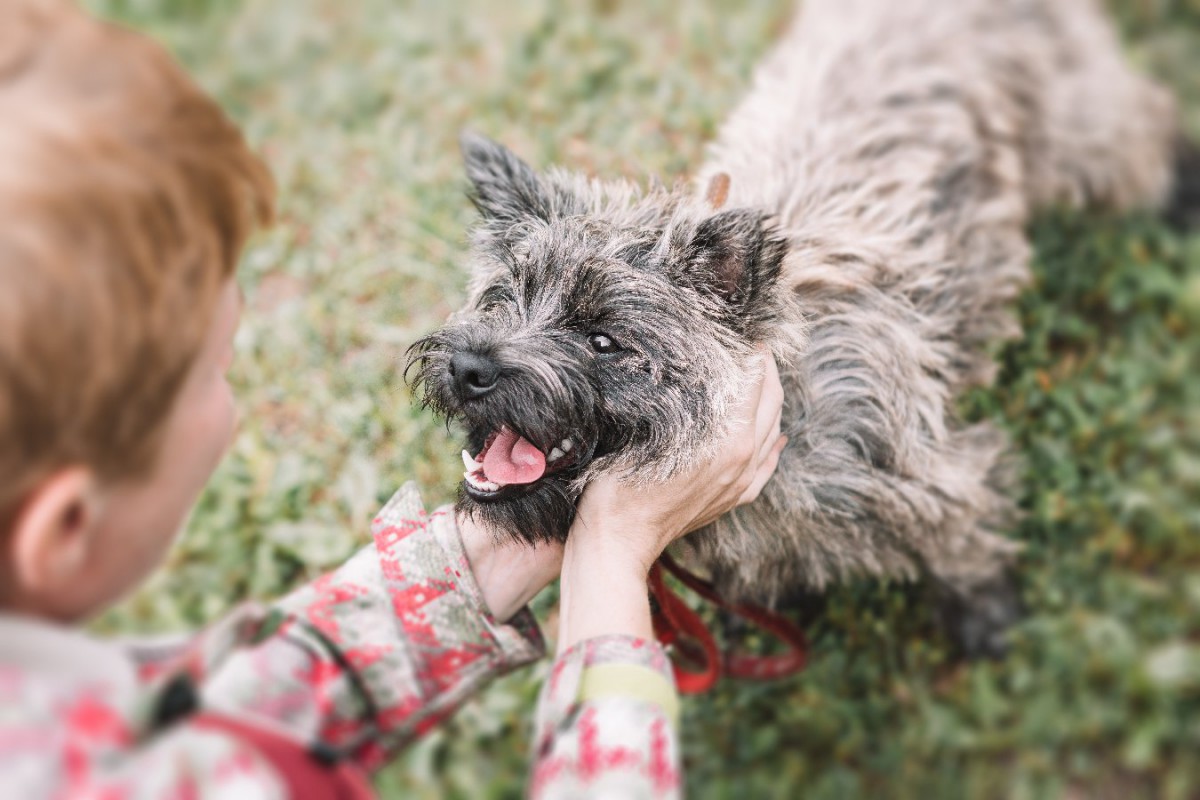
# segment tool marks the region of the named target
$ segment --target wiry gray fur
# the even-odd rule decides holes
[[[530,429],[549,440],[570,425],[623,431],[551,493],[562,500],[554,513],[528,502],[465,505],[520,536],[563,536],[576,495],[597,470],[624,468],[647,478],[671,472],[704,453],[726,408],[743,387],[738,366],[761,340],[776,353],[786,394],[783,428],[791,440],[763,496],[689,539],[690,552],[730,596],[771,601],[790,591],[863,575],[909,578],[930,574],[963,598],[995,587],[1018,546],[1001,535],[1015,512],[1004,481],[1005,438],[989,424],[966,426],[954,414],[954,400],[966,388],[990,383],[995,367],[985,347],[1020,332],[1007,306],[1028,281],[1026,227],[1031,211],[1053,204],[1092,205],[1118,210],[1162,204],[1171,190],[1171,161],[1179,130],[1172,101],[1161,89],[1127,69],[1109,24],[1090,0],[807,0],[789,31],[757,71],[753,89],[723,128],[692,190],[640,192],[624,183],[600,183],[559,172],[539,176],[498,145],[468,138],[464,151],[483,221],[477,230],[472,299],[451,324],[416,347],[429,403],[478,429],[547,412],[565,425],[541,419]],[[451,396],[442,368],[455,347],[477,347],[498,355],[522,400],[473,409]],[[589,327],[606,327],[626,349],[621,359],[602,363],[584,344]],[[722,172],[730,177],[728,199],[715,211],[702,195]],[[572,305],[609,283],[620,288],[596,307]]]

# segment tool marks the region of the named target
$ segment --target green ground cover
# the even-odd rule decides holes
[[[786,18],[789,1],[683,0],[500,3],[369,0],[90,0],[91,7],[161,38],[230,109],[269,158],[281,187],[281,223],[252,246],[241,273],[248,300],[233,374],[244,412],[241,433],[165,570],[100,625],[107,630],[146,631],[197,625],[246,597],[273,597],[342,560],[362,542],[376,504],[409,477],[427,487],[430,502],[445,500],[460,469],[453,435],[412,405],[399,373],[406,344],[436,325],[462,300],[464,231],[471,214],[462,192],[455,134],[466,125],[501,139],[537,164],[562,162],[603,174],[683,176],[746,86],[748,74]],[[684,739],[690,794],[695,797],[1198,797],[1200,789],[1200,237],[1177,237],[1152,218],[1118,220],[1063,214],[1035,225],[1037,283],[1019,303],[1027,337],[999,352],[1004,367],[997,387],[965,399],[967,414],[995,419],[1011,431],[1024,460],[1021,496],[1026,518],[1012,534],[1028,545],[1021,572],[1028,615],[1004,663],[964,664],[951,658],[919,590],[868,584],[837,589],[811,612],[812,667],[796,679],[769,685],[732,684],[685,704]],[[384,774],[385,797],[511,797],[521,792],[532,700],[544,666],[504,679]],[[1136,60],[1177,87],[1193,133],[1200,135],[1200,2],[1125,0],[1116,4]]]

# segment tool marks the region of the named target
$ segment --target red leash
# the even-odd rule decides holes
[[[807,641],[803,630],[779,614],[752,604],[729,604],[718,595],[712,584],[686,571],[665,553],[649,572],[649,588],[657,604],[653,619],[655,633],[661,644],[674,646],[674,670],[679,691],[683,694],[694,694],[711,690],[723,673],[738,678],[769,680],[794,675],[805,668],[807,657]],[[731,652],[721,653],[712,634],[698,614],[685,604],[680,597],[666,586],[663,574],[664,570],[705,599],[749,621],[778,638],[789,647],[787,652],[771,656],[758,656]]]

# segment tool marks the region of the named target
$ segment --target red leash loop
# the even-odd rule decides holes
[[[720,653],[714,638],[701,618],[665,585],[661,560],[652,566],[649,576],[650,591],[657,605],[652,618],[655,635],[664,646],[674,646],[673,668],[678,689],[682,694],[693,694],[709,691],[720,676]],[[688,669],[685,664],[698,666],[698,669]]]
[[[679,691],[683,694],[695,694],[711,690],[723,672],[734,677],[761,680],[777,679],[795,674],[804,669],[807,659],[807,641],[803,630],[779,614],[752,604],[730,604],[723,600],[710,583],[690,573],[665,553],[649,572],[649,589],[657,604],[653,619],[655,634],[663,645],[674,645],[674,670]],[[743,618],[775,636],[789,647],[787,652],[771,656],[758,656],[731,652],[721,653],[712,634],[700,617],[666,586],[663,576],[664,569],[703,598]]]

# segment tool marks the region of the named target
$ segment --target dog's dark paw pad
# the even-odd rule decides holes
[[[1177,146],[1174,165],[1174,183],[1172,193],[1164,213],[1165,220],[1174,228],[1182,232],[1200,231],[1200,144],[1184,138]]]
[[[1010,577],[1004,574],[964,592],[947,589],[940,591],[939,612],[943,628],[962,655],[969,659],[1001,659],[1007,654],[1009,646],[1009,629],[1024,615],[1018,591]]]

